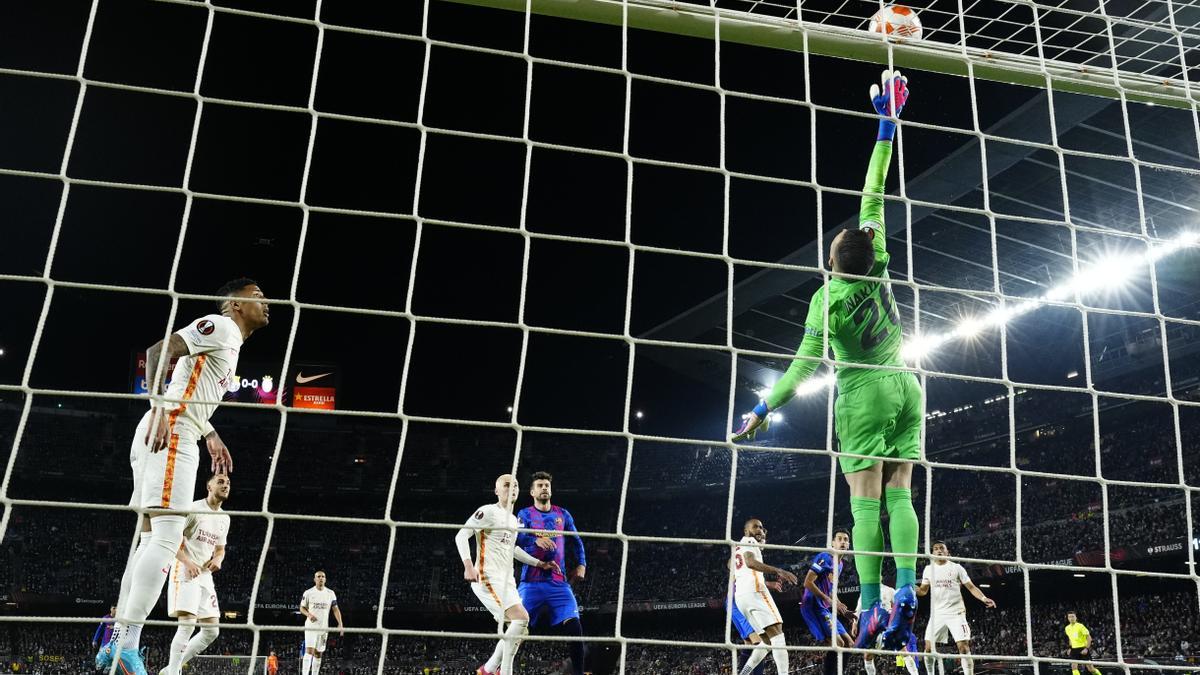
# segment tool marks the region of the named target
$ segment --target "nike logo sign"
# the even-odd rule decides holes
[[[326,373],[320,374],[313,376],[304,376],[303,373],[297,373],[295,380],[297,384],[304,384],[321,378],[326,377],[332,373]]]

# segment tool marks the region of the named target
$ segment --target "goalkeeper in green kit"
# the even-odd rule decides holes
[[[911,495],[912,463],[889,460],[917,460],[920,455],[919,431],[923,411],[922,394],[917,378],[910,372],[859,367],[854,364],[902,367],[900,317],[890,289],[882,197],[884,192],[898,116],[908,97],[907,79],[895,72],[884,71],[882,85],[871,86],[871,100],[881,119],[863,191],[858,229],[846,229],[832,239],[829,258],[834,276],[813,295],[805,324],[805,335],[796,358],[768,396],[747,415],[732,440],[749,440],[768,425],[769,413],[792,399],[798,386],[814,372],[824,352],[825,316],[828,307],[828,336],[837,362],[838,397],[833,408],[840,452],[867,457],[840,457],[839,461],[850,489],[853,520],[853,549],[865,552],[884,552],[880,498],[887,506],[892,553],[914,554],[917,550],[919,526]],[[910,637],[917,605],[915,557],[896,557],[897,587],[891,615],[879,605],[882,556],[858,555],[855,560],[861,583],[862,614],[856,647],[873,648],[880,634],[885,649],[903,649]],[[871,279],[842,278],[840,274],[860,275]]]

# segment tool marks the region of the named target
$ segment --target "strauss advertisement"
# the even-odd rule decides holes
[[[238,371],[230,381],[223,400],[271,405],[281,402],[285,405],[299,409],[335,410],[340,371],[337,366],[326,364],[297,364],[293,366],[289,377],[281,384],[276,366],[268,366],[249,363],[239,364]],[[144,352],[135,355],[131,384],[131,391],[136,394],[147,394],[146,356]],[[173,360],[168,367],[167,381],[169,381],[175,365]]]

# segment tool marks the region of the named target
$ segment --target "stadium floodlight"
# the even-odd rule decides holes
[[[640,411],[636,411],[635,415],[637,419],[641,419],[645,416],[643,412],[639,410]]]
[[[769,386],[764,388],[760,389],[756,392],[760,399],[765,399],[768,397],[772,390]]]
[[[1186,248],[1200,244],[1200,231],[1189,231],[1158,245],[1151,246],[1146,253],[1134,255],[1108,255],[1095,261],[1066,282],[1048,291],[1040,297],[1032,298],[994,309],[982,317],[965,317],[950,332],[916,335],[906,339],[902,354],[904,360],[910,362],[929,356],[946,343],[959,339],[973,339],[989,328],[1004,325],[1016,318],[1040,308],[1048,302],[1065,300],[1077,293],[1084,294],[1098,290],[1115,288],[1129,281],[1139,269]],[[833,375],[811,378],[796,389],[797,395],[805,395],[828,389],[836,381]],[[760,390],[760,398],[766,398]],[[1075,372],[1069,378],[1079,375]]]
[[[770,419],[773,423],[777,423],[782,422],[783,418],[782,413],[776,412],[771,413]]]

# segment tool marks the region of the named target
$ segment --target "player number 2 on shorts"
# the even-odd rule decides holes
[[[867,300],[861,303],[854,313],[853,318],[854,323],[860,327],[869,326],[864,329],[860,339],[861,349],[866,350],[872,349],[887,339],[890,334],[888,323],[884,321],[883,311],[886,311],[886,317],[892,325],[900,326],[900,319],[896,305],[892,297],[889,284],[881,284],[878,297]],[[881,301],[886,310],[881,310]]]

